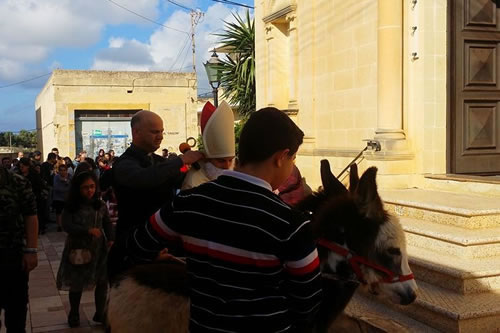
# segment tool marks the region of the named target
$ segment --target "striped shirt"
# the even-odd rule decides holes
[[[173,247],[181,244],[187,259],[190,289],[191,307],[190,332],[255,332],[256,327],[263,332],[283,332],[292,330],[294,323],[303,323],[312,319],[320,304],[322,293],[318,257],[307,217],[292,209],[273,193],[269,184],[263,180],[241,173],[232,171],[225,173],[216,180],[180,193],[171,204],[166,205],[150,218],[149,222],[134,231],[129,240],[129,249],[134,255],[143,259],[153,259],[163,247]]]

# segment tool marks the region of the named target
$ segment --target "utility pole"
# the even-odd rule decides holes
[[[204,14],[202,11],[198,10],[193,10],[190,12],[191,20],[191,29],[192,49],[192,58],[193,72],[196,73],[196,69],[195,46],[195,28],[202,18],[203,18]]]

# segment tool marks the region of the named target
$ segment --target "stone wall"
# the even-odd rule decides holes
[[[61,155],[74,157],[75,153],[75,110],[129,110],[148,109],[160,115],[164,122],[165,136],[160,149],[168,147],[177,149],[178,145],[188,137],[197,136],[196,89],[196,77],[194,73],[137,72],[79,71],[55,70],[37,98],[35,106],[36,110],[41,109],[41,117],[37,118],[37,127],[42,134],[43,140],[41,145],[44,155],[53,147],[58,147]]]
[[[305,141],[299,153],[297,162],[302,172],[314,187],[320,184],[319,173],[319,160],[328,157],[335,172],[339,173],[366,144],[363,140],[374,138],[377,127],[377,118],[386,111],[378,109],[378,72],[380,63],[387,60],[378,58],[379,5],[381,0],[281,0],[271,1],[257,0],[255,4],[256,29],[257,107],[274,106],[287,111],[306,134]],[[381,187],[409,187],[421,183],[425,173],[446,173],[446,44],[447,40],[446,25],[447,10],[446,0],[418,1],[415,7],[408,1],[401,0],[403,13],[399,13],[402,23],[402,88],[389,94],[400,94],[402,126],[407,147],[403,157],[395,158],[368,154],[361,163],[361,169],[375,164],[379,169]],[[412,52],[417,52],[418,59],[413,59]],[[412,25],[418,26],[416,32],[411,30]]]

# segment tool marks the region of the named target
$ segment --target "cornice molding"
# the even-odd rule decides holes
[[[265,23],[269,23],[281,18],[285,17],[286,15],[295,11],[297,6],[295,5],[289,5],[271,14],[264,17],[263,20]]]

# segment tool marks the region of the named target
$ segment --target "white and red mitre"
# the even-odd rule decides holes
[[[200,122],[202,134],[205,157],[210,158],[221,158],[235,156],[234,114],[231,108],[226,101],[222,101],[220,105],[216,108],[209,102],[206,103],[202,111]]]

